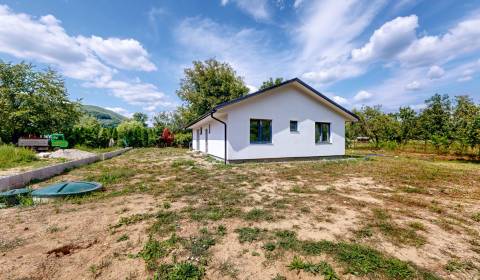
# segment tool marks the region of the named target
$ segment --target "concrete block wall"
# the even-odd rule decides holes
[[[28,184],[33,180],[44,180],[65,172],[66,170],[89,164],[93,163],[97,161],[109,159],[119,155],[131,149],[132,148],[125,148],[119,150],[89,157],[81,159],[44,167],[22,173],[0,178],[0,192],[12,189],[20,188]]]

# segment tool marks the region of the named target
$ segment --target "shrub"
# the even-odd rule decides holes
[[[175,136],[173,144],[178,147],[185,147],[187,148],[192,141],[192,133],[188,132],[186,133],[176,133]]]

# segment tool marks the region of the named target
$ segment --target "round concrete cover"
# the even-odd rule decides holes
[[[3,192],[0,193],[0,197],[13,197],[19,195],[23,195],[28,194],[31,190],[27,188],[19,188],[21,189],[16,189],[10,190]]]
[[[95,182],[63,182],[55,184],[33,191],[32,194],[33,197],[51,197],[66,196],[83,194],[91,192],[98,190],[102,188],[102,184]]]

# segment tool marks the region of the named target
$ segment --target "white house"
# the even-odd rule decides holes
[[[295,78],[272,87],[220,104],[187,126],[193,133],[193,149],[229,162],[252,160],[338,156],[345,154],[345,122],[349,121],[353,122],[358,120],[357,116],[314,89],[299,79]]]

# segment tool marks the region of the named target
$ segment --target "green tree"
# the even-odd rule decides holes
[[[123,122],[117,127],[118,139],[119,143],[124,146],[139,147],[145,146],[145,139],[146,137],[144,131],[148,129],[141,123],[137,121],[133,120],[128,120]]]
[[[186,124],[183,120],[179,112],[175,111],[172,112],[160,112],[153,117],[153,126],[158,129],[160,134],[161,134],[164,128],[168,128],[174,133],[181,132]]]
[[[279,77],[274,79],[271,77],[270,76],[269,80],[263,82],[259,89],[262,90],[276,85],[280,84],[285,80],[281,77]]]
[[[100,122],[95,118],[88,115],[83,115],[80,119],[78,123],[74,125],[73,130],[69,138],[69,142],[72,141],[72,144],[85,145],[91,147],[99,147],[99,136],[101,128]]]
[[[455,96],[455,105],[453,109],[452,117],[452,121],[453,139],[459,142],[463,150],[469,144],[469,140],[470,128],[475,119],[478,115],[480,110],[477,106],[469,96]]]
[[[382,141],[398,141],[398,135],[399,125],[392,114],[386,114],[381,111],[381,106],[377,105],[372,107],[368,106],[363,107],[360,111],[355,111],[359,119],[358,123],[352,124],[358,126],[357,130],[360,135],[369,137],[374,143],[377,148]]]
[[[480,154],[480,114],[477,114],[473,121],[469,124],[468,131],[467,141],[471,148],[473,148],[477,147],[478,149],[478,154]]]
[[[398,114],[397,114],[400,125],[399,132],[399,139],[402,143],[406,143],[410,140],[414,139],[417,133],[417,115],[415,111],[411,108],[409,107],[400,107]]]
[[[21,63],[17,64],[5,63],[0,59],[0,136],[3,142],[16,142],[19,137],[26,135],[37,135],[37,136],[66,131],[72,128],[81,115],[78,102],[73,102],[68,99],[68,94],[61,76],[57,74],[54,70],[48,69],[44,71],[36,71],[31,64]]]
[[[148,117],[147,114],[141,112],[137,112],[133,114],[133,120],[138,121],[136,122],[142,123],[144,127],[148,127],[147,126]]]
[[[425,101],[426,107],[421,113],[419,119],[419,125],[421,130],[421,134],[425,142],[431,140],[433,145],[438,149],[442,146],[447,147],[449,144],[451,128],[452,128],[451,117],[451,102],[448,95],[442,95],[436,94]]]
[[[194,60],[192,68],[188,68],[184,70],[184,78],[181,79],[180,87],[176,92],[179,98],[185,103],[178,109],[185,123],[192,121],[203,114],[207,112],[215,106],[219,104],[242,96],[248,93],[248,89],[245,85],[243,79],[239,77],[230,65],[226,63],[222,63],[214,59],[210,59],[203,62]]]

